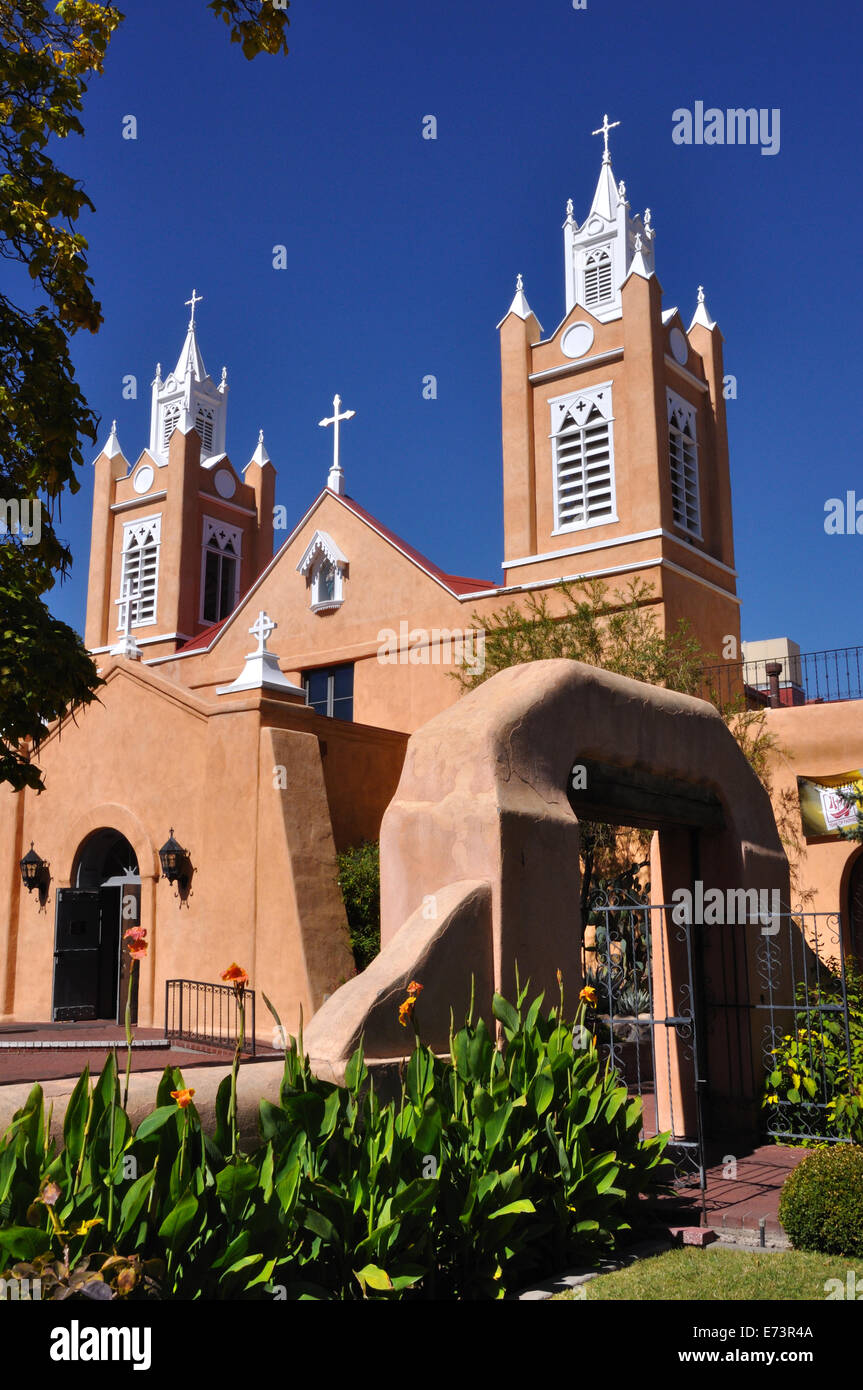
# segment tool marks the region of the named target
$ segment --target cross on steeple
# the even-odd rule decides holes
[[[271,619],[265,611],[261,610],[255,622],[249,630],[250,634],[256,637],[258,642],[258,650],[254,655],[258,656],[266,653],[268,638],[278,625]]]
[[[194,325],[195,310],[196,304],[202,301],[203,296],[197,296],[194,287],[193,290],[191,300],[185,301],[185,304],[191,306],[191,312],[189,324],[189,329],[193,329]]]
[[[609,123],[607,112],[604,116],[603,123],[598,129],[592,132],[592,135],[602,134],[604,138],[604,148],[603,163],[610,163],[610,157],[608,141],[608,134],[610,130],[620,125],[620,121]]]
[[[334,416],[323,419],[319,423],[320,427],[334,426],[334,442],[333,461],[328,480],[328,486],[341,496],[344,486],[344,475],[340,465],[340,422],[354,417],[356,413],[353,409],[341,413],[341,399],[338,393],[334,396],[333,405]]]

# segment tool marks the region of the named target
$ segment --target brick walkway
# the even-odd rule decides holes
[[[51,1023],[28,1022],[0,1025],[0,1085],[31,1081],[36,1082],[75,1077],[88,1065],[91,1072],[98,1074],[104,1065],[109,1048],[117,1044],[120,1071],[124,1074],[126,1063],[125,1029],[109,1021]],[[146,1044],[132,1049],[132,1071],[160,1070],[167,1066],[183,1068],[207,1066],[225,1066],[233,1057],[233,1050],[197,1047],[174,1040],[167,1044],[163,1030],[134,1027],[133,1041]],[[258,1042],[256,1057],[244,1054],[243,1065],[257,1061],[272,1061],[282,1054]],[[59,1048],[33,1047],[33,1043],[75,1043],[77,1045]],[[82,1048],[79,1043],[92,1041],[98,1044],[95,1048]]]

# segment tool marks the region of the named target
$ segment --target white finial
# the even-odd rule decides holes
[[[604,147],[603,164],[610,163],[610,156],[608,142],[608,134],[610,130],[620,125],[619,121],[609,123],[607,114],[605,114],[602,125],[596,130],[591,133],[594,135],[602,134],[604,138]]]
[[[644,215],[644,228],[646,232],[651,230],[651,209],[646,207]]]
[[[340,422],[354,417],[356,413],[353,409],[341,413],[341,399],[338,393],[334,396],[333,405],[333,416],[324,419],[319,422],[320,427],[334,426],[334,441],[333,462],[328,479],[328,487],[342,496],[344,489],[344,474],[340,464]]]
[[[188,327],[191,329],[194,327],[195,310],[197,303],[202,302],[203,296],[197,296],[194,287],[193,290],[191,300],[185,301],[185,304],[191,306],[191,313]]]
[[[621,179],[618,186],[618,194],[621,201],[626,201],[626,186],[624,180]]]
[[[516,292],[522,292],[524,288],[524,283],[522,274],[518,272],[516,283]]]
[[[278,625],[271,619],[265,611],[261,609],[255,622],[249,630],[250,634],[257,638],[258,646],[254,656],[260,656],[267,653],[267,642],[269,637]]]
[[[636,233],[634,244],[634,250],[637,255],[642,249],[642,238],[640,233]]]
[[[111,434],[115,436],[117,432],[117,422],[115,418],[112,422]]]
[[[568,198],[566,206],[566,212],[568,217],[572,217],[574,214],[574,209],[573,198]]]
[[[706,303],[705,296],[704,287],[699,284],[697,296],[697,306],[690,325],[690,329],[698,323],[710,331],[716,327],[716,323],[711,317]]]
[[[259,445],[263,446],[264,437],[264,433],[262,427],[259,431]]]
[[[159,361],[156,368],[156,382],[161,384],[161,364]]]
[[[221,379],[222,383],[225,383],[227,379],[227,367],[223,366],[221,370]]]

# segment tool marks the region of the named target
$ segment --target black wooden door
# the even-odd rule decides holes
[[[100,893],[98,889],[69,889],[57,889],[54,966],[53,1015],[54,1021],[96,1018],[99,999],[100,919]]]
[[[118,1010],[118,984],[121,930],[122,894],[118,885],[95,889],[59,889],[57,893],[53,1014],[53,1020],[116,1019]]]

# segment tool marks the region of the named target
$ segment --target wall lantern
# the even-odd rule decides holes
[[[30,850],[20,861],[20,869],[24,886],[31,892],[35,888],[41,891],[46,887],[49,878],[48,865],[35,851],[32,840]]]
[[[159,851],[162,872],[170,884],[178,883],[181,890],[185,891],[188,887],[190,877],[188,853],[175,839],[172,826],[168,839]]]

